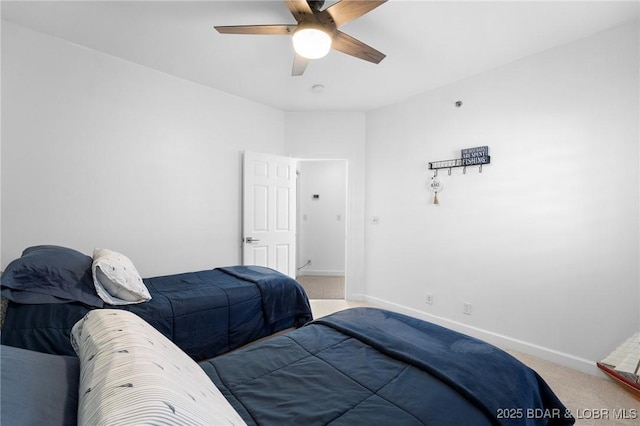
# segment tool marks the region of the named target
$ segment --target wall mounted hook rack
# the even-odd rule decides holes
[[[491,157],[488,154],[488,146],[483,146],[479,147],[471,148],[461,150],[461,158],[449,160],[436,161],[428,163],[429,167],[429,170],[435,170],[434,174],[436,177],[439,169],[448,169],[448,174],[451,175],[451,169],[456,168],[463,167],[463,173],[466,173],[466,167],[471,166],[479,166],[479,172],[482,173],[482,166],[485,164],[490,164]]]

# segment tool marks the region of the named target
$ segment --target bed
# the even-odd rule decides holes
[[[139,303],[111,305],[99,298],[93,283],[91,267],[95,260],[71,249],[55,246],[38,246],[26,250],[23,256],[10,264],[2,277],[2,294],[9,299],[1,336],[2,344],[52,354],[76,356],[68,339],[72,326],[91,310],[105,307],[131,311],[153,326],[195,360],[203,360],[229,351],[261,338],[286,329],[300,326],[312,319],[309,302],[304,289],[294,280],[272,269],[254,266],[236,266],[142,279],[149,298]]]
[[[73,327],[71,339],[79,358],[56,356],[32,352],[16,354],[17,348],[2,348],[2,417],[13,425],[36,424],[44,418],[47,424],[148,424],[351,425],[572,425],[575,419],[540,376],[508,354],[484,342],[438,326],[400,314],[374,308],[353,308],[318,319],[296,330],[197,364],[139,317],[123,310],[93,310]],[[20,373],[21,368],[29,369],[29,363],[36,363],[44,374]]]

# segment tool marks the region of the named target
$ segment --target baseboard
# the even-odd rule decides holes
[[[306,270],[301,270],[297,272],[297,275],[300,276],[310,275],[317,276],[344,276],[345,274],[343,270],[342,271],[334,270],[318,270],[304,269]]]
[[[543,359],[576,370],[596,376],[601,376],[601,373],[597,367],[596,362],[582,358],[524,341],[492,332],[428,313],[373,297],[364,295],[363,301],[388,310],[401,313],[439,325],[483,340],[502,348],[516,351]]]
[[[347,301],[360,302],[366,302],[366,295],[359,293],[356,293],[352,294],[345,294],[345,300]],[[372,304],[374,303],[372,302],[367,302]]]

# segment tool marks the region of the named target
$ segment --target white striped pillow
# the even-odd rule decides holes
[[[138,316],[128,311],[120,310],[99,309],[91,311],[75,324],[71,333],[71,342],[80,359],[81,369],[79,393],[78,425],[128,425],[159,424],[176,425],[244,425],[245,423],[201,368],[172,342]]]

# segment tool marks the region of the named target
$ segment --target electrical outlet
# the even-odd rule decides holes
[[[471,315],[472,310],[472,306],[470,302],[464,302],[463,305],[463,313],[467,315]]]
[[[429,293],[426,293],[425,298],[425,303],[431,305],[433,304],[433,294]]]

